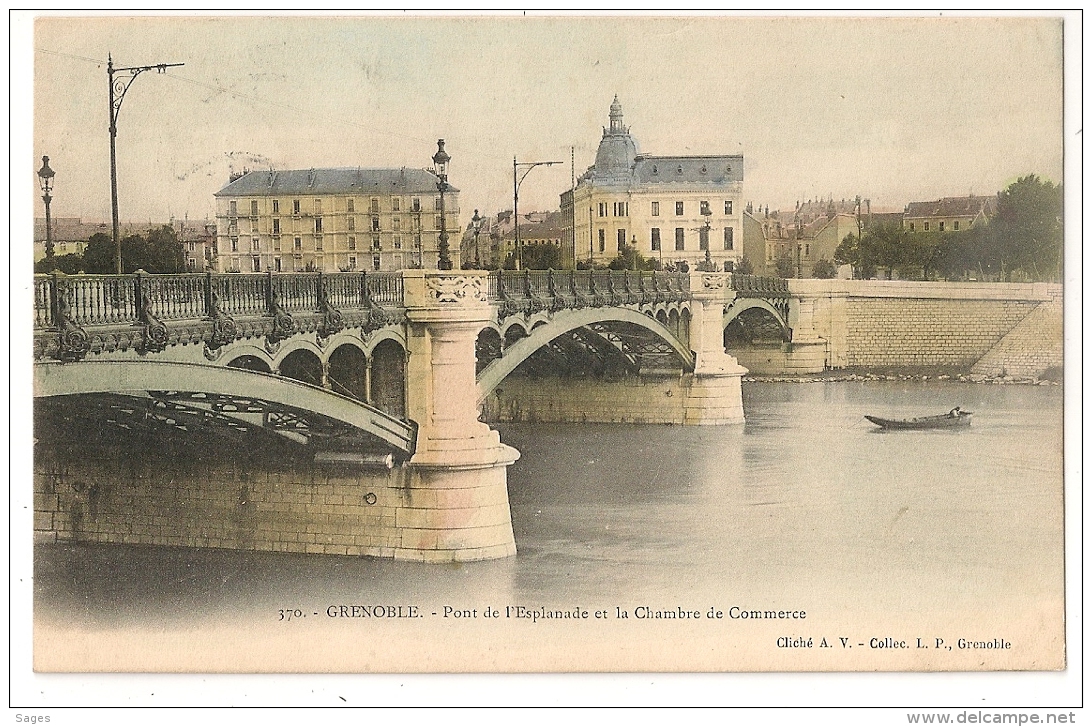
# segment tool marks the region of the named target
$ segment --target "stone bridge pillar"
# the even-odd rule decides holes
[[[417,451],[410,461],[405,507],[399,509],[402,548],[396,550],[396,557],[434,561],[463,561],[505,557],[516,554],[506,483],[506,468],[520,456],[517,450],[501,443],[497,432],[478,420],[475,372],[475,344],[478,333],[495,313],[487,299],[487,273],[473,271],[447,272],[406,269],[404,276],[408,350],[406,404],[408,417],[419,425]]]
[[[723,340],[723,318],[725,306],[736,296],[730,285],[730,273],[710,273],[694,271],[690,276],[690,287],[692,302],[690,329],[690,343],[695,355],[695,368],[686,407],[685,424],[721,424],[742,423],[744,419],[741,390],[741,377],[747,373],[747,369],[739,365],[736,359],[725,351]]]

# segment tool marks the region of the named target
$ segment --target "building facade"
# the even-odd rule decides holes
[[[561,210],[571,251],[566,252],[578,263],[607,264],[628,244],[641,254],[666,266],[685,262],[691,268],[705,260],[707,251],[710,260],[722,270],[732,270],[742,258],[742,211],[743,155],[657,156],[639,154],[636,141],[624,125],[621,105],[616,96],[610,108],[608,128],[604,128],[594,164],[579,178],[574,189],[566,191],[561,198]]]
[[[406,268],[437,268],[441,223],[438,177],[427,169],[325,169],[249,172],[234,179],[216,194],[217,223],[216,242],[218,270],[222,272],[396,270]],[[455,268],[459,268],[459,218],[458,189],[447,185],[444,220]]]
[[[950,197],[928,202],[915,202],[908,204],[904,212],[902,223],[903,228],[911,232],[937,232],[966,230],[986,222],[995,213],[997,198],[988,196],[966,196],[964,197]]]

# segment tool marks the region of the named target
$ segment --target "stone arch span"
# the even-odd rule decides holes
[[[376,437],[402,453],[413,454],[416,441],[416,428],[412,423],[398,419],[376,408],[325,389],[271,374],[221,366],[153,361],[85,361],[77,364],[43,363],[34,366],[34,397],[43,397],[105,393],[142,393],[152,391],[176,391],[250,398],[267,402],[293,410],[312,413]]]
[[[654,334],[670,347],[688,369],[694,366],[694,355],[673,333],[670,329],[654,318],[635,310],[620,308],[585,308],[557,312],[548,324],[534,328],[528,335],[513,342],[505,348],[503,356],[493,361],[481,371],[478,377],[478,400],[479,404],[513,371],[536,351],[557,337],[575,329],[597,323],[622,322],[638,326]]]

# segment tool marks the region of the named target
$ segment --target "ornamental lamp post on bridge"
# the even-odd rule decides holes
[[[437,185],[439,193],[440,208],[439,254],[437,268],[441,270],[451,270],[453,266],[450,254],[449,244],[446,229],[445,194],[448,187],[447,180],[447,168],[451,158],[444,149],[444,139],[440,138],[437,143],[439,148],[432,158],[438,180]]]
[[[517,158],[513,156],[513,215],[514,223],[515,263],[517,271],[522,269],[522,247],[519,232],[518,199],[519,188],[523,181],[532,169],[538,166],[550,166],[564,162],[557,161],[517,162]],[[520,168],[524,170],[522,175],[517,174]]]
[[[479,210],[475,209],[471,222],[474,235],[474,245],[475,255],[474,264],[476,269],[480,269],[481,265],[480,261],[479,246],[478,240],[483,219],[483,218],[479,216]]]
[[[49,166],[49,156],[42,156],[43,164],[41,169],[37,173],[43,193],[42,197],[45,207],[46,238],[45,249],[45,258],[51,262],[54,257],[54,245],[52,237],[51,222],[51,212],[50,207],[52,199],[51,193],[53,184],[54,172]]]

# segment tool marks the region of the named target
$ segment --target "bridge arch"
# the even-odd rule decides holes
[[[327,380],[331,389],[360,401],[367,401],[368,367],[367,357],[360,342],[351,339],[345,341],[331,351],[327,363]]]
[[[597,323],[620,322],[636,325],[652,333],[669,345],[674,353],[690,368],[693,364],[693,353],[684,346],[668,327],[644,314],[632,309],[614,307],[574,309],[556,312],[548,324],[533,329],[530,334],[506,344],[504,355],[488,364],[478,376],[478,400],[480,404],[499,385],[501,381],[538,350],[559,336],[575,329]]]
[[[42,363],[34,365],[34,397],[45,397],[108,393],[127,394],[168,391],[251,399],[277,405],[293,412],[313,414],[374,436],[401,452],[413,454],[417,434],[413,425],[367,404],[319,387],[269,374],[231,367],[149,360],[136,361],[85,361],[75,365],[56,363]]]
[[[784,341],[791,341],[791,330],[786,319],[778,309],[765,300],[754,298],[741,298],[735,300],[727,308],[722,319],[722,329],[727,331],[729,325],[747,311],[757,309],[764,311],[770,315],[781,329]]]
[[[281,358],[277,366],[277,372],[280,376],[309,384],[315,386],[322,387],[325,379],[324,372],[325,367],[323,358],[317,353],[304,345],[293,349]]]

